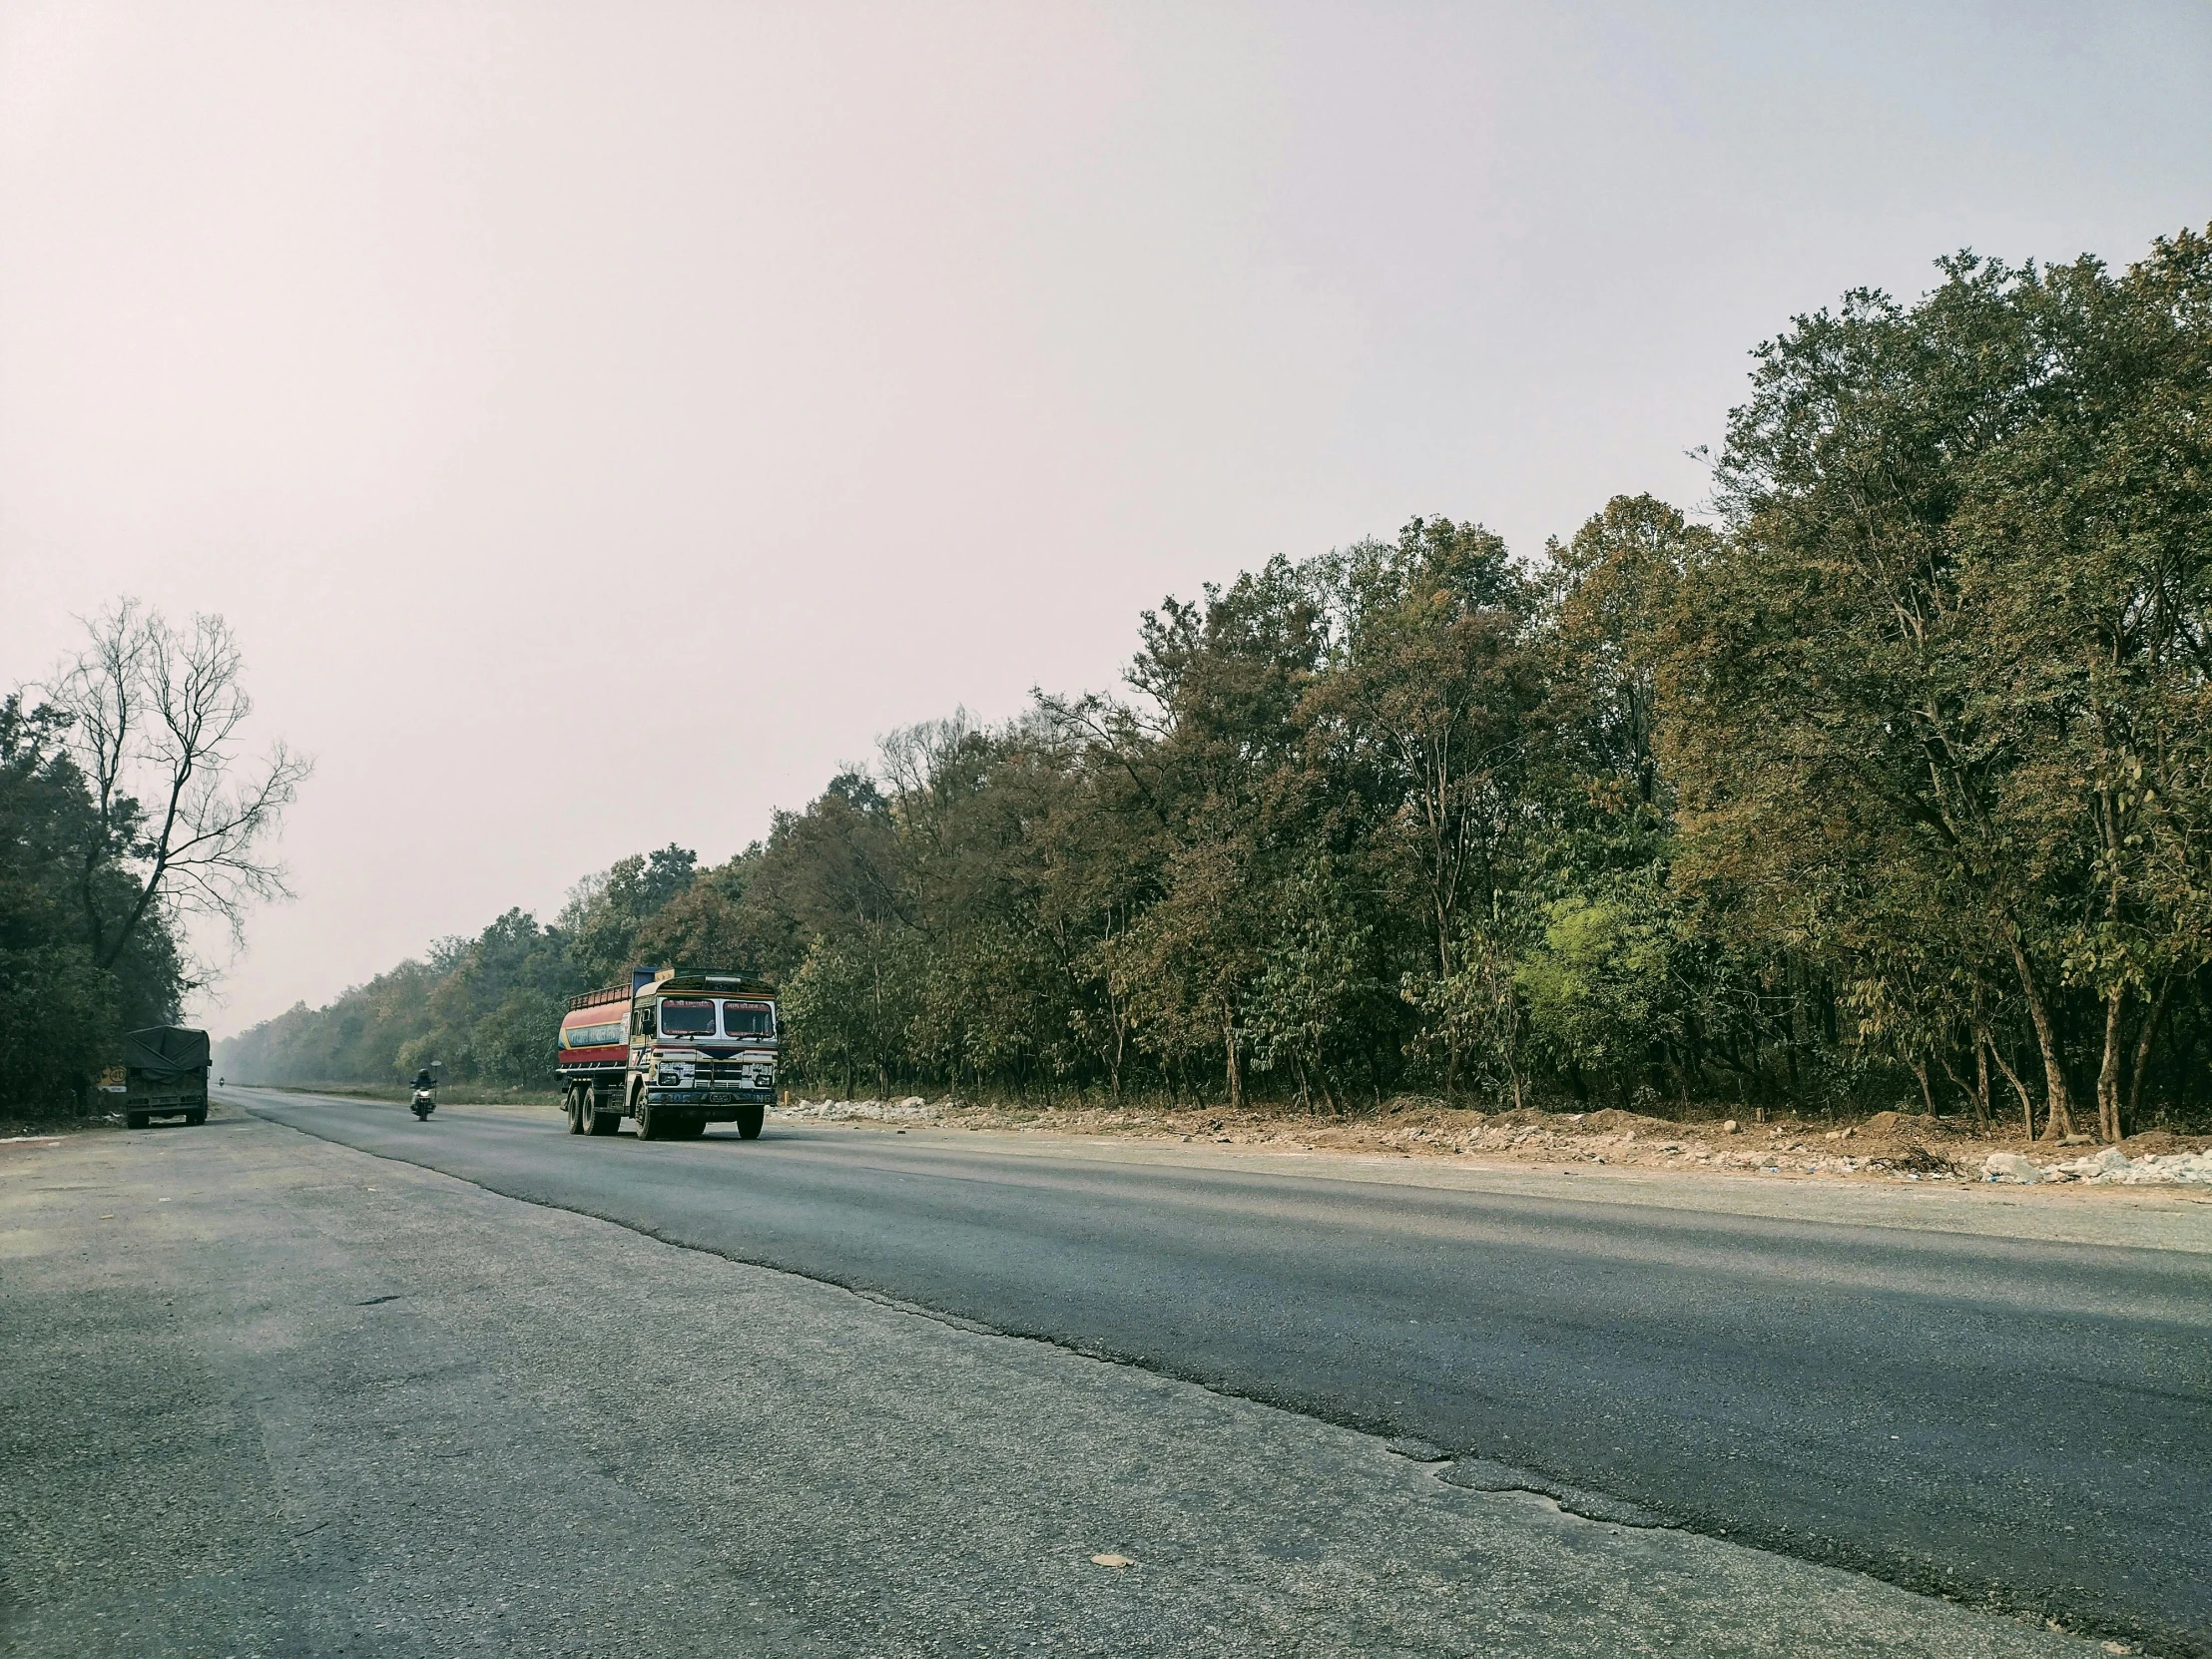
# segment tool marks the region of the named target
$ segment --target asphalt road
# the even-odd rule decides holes
[[[1367,1434],[1063,1349],[957,1326],[792,1274],[747,1265],[222,1111],[207,1124],[0,1147],[0,1649],[13,1659],[371,1654],[837,1655],[1468,1656],[1893,1659],[2095,1659],[2098,1643],[1700,1534],[1586,1519],[1526,1493],[1468,1489]]]
[[[763,1140],[651,1144],[568,1137],[559,1118],[449,1109],[419,1126],[399,1107],[260,1091],[233,1097],[269,1119],[522,1199],[620,1223],[658,1239],[867,1292],[1371,1432],[1418,1438],[1455,1457],[1445,1480],[1547,1491],[1582,1513],[1673,1525],[2176,1653],[2212,1654],[2212,1255],[1791,1220],[1508,1191],[1468,1191],[1053,1152],[974,1134],[864,1131],[774,1121]]]

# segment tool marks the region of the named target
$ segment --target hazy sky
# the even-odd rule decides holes
[[[1861,282],[1917,293],[1942,251],[2127,260],[2159,234],[2212,222],[2212,5],[1176,5],[161,3],[10,2],[0,10],[0,683],[38,679],[86,614],[119,594],[227,615],[245,637],[260,725],[318,758],[285,838],[299,899],[257,916],[248,953],[198,1011],[220,1033],[342,987],[517,903],[549,916],[578,875],[673,838],[719,861],[893,727],[953,710],[1008,716],[1030,691],[1113,684],[1142,607],[1283,552],[1304,556],[1430,512],[1483,519],[1528,553],[1623,490],[1697,503],[1706,480],[1682,452],[1716,437],[1758,339]]]

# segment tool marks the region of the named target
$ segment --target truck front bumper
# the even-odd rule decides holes
[[[647,1097],[652,1105],[691,1106],[710,1106],[773,1103],[774,1090],[745,1090],[730,1088],[700,1089],[666,1089],[654,1088],[647,1091]]]

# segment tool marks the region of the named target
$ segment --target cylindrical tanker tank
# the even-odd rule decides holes
[[[750,975],[634,967],[627,986],[615,985],[572,998],[557,1030],[556,1068],[564,1081],[571,1133],[612,1135],[627,1116],[647,1139],[692,1137],[714,1122],[735,1122],[745,1140],[758,1137],[775,1090],[781,1041],[775,987]]]

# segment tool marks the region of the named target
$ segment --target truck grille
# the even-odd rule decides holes
[[[695,1074],[698,1086],[767,1087],[774,1078],[773,1062],[702,1062],[697,1066]],[[761,1081],[755,1085],[756,1073]]]

